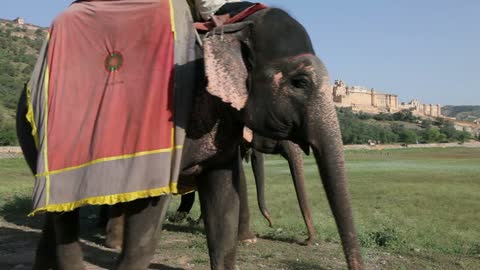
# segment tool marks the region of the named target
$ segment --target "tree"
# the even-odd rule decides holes
[[[15,134],[14,124],[13,120],[7,120],[0,116],[0,146],[7,146],[16,145],[17,143],[16,132]]]
[[[422,135],[422,139],[423,141],[431,143],[432,142],[438,142],[441,138],[441,134],[439,130],[435,128],[429,128],[425,130]]]
[[[431,121],[433,120],[427,119],[422,119],[421,124],[420,126],[425,129],[427,129],[431,127],[433,122]]]
[[[410,129],[404,129],[402,133],[399,136],[400,141],[409,144],[414,144],[418,142],[419,138],[419,137],[416,132]]]
[[[457,133],[455,135],[455,139],[460,142],[463,143],[468,140],[472,139],[472,134],[466,131],[457,131]]]
[[[454,123],[451,121],[446,121],[440,129],[440,132],[444,134],[445,134],[448,139],[453,139],[457,131],[455,128]]]
[[[419,119],[417,118],[419,117],[415,117],[412,112],[413,111],[407,110],[402,110],[393,114],[392,115],[393,120],[395,121],[414,122]]]
[[[391,114],[385,113],[380,113],[376,115],[373,118],[378,121],[393,121],[393,118]]]

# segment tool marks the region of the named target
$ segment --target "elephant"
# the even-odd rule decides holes
[[[204,40],[205,71],[199,71],[198,80],[206,79],[195,92],[190,121],[187,127],[187,136],[183,149],[180,179],[192,177],[196,178],[212,270],[235,269],[240,205],[239,190],[240,155],[238,148],[242,141],[242,134],[245,126],[260,135],[277,140],[288,140],[297,144],[305,153],[313,153],[338,230],[349,270],[364,269],[359,242],[354,224],[347,182],[342,141],[334,104],[332,99],[329,77],[325,66],[315,54],[312,43],[304,27],[286,12],[276,8],[266,8],[248,17],[241,23],[231,26],[223,26],[210,36],[209,43]],[[147,269],[154,254],[157,240],[171,196],[163,195],[118,204],[125,216],[125,226],[123,248],[116,265],[115,270]],[[48,212],[36,254],[34,269],[84,269],[83,256],[78,239],[79,217],[78,210],[62,213]],[[31,127],[25,119],[27,111],[26,92],[21,95],[17,111],[17,128],[18,138],[28,164],[34,173],[37,155]]]

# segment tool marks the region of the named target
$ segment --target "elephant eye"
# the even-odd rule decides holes
[[[299,89],[304,89],[308,88],[311,84],[309,78],[303,75],[299,76],[296,76],[292,78],[290,82],[293,87]]]

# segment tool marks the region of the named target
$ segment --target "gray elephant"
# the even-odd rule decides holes
[[[334,105],[330,91],[329,78],[325,67],[315,54],[309,37],[304,28],[287,13],[279,9],[269,8],[258,12],[246,19],[243,24],[235,26],[229,30],[227,26],[215,32],[222,34],[218,37],[212,34],[210,47],[205,47],[206,74],[209,86],[196,91],[182,159],[181,178],[196,177],[207,239],[211,270],[235,269],[240,204],[239,151],[244,125],[263,136],[280,140],[289,140],[297,144],[307,153],[312,149],[338,230],[349,269],[364,269],[359,244],[354,225],[346,178],[342,143]],[[123,248],[115,270],[147,269],[155,250],[157,239],[171,196],[164,195],[118,204],[125,215],[125,227]],[[35,269],[84,269],[82,252],[78,240],[78,210],[62,213],[47,213],[45,225],[36,255]],[[37,154],[34,141],[30,135],[32,131],[25,118],[27,112],[26,93],[22,93],[17,114],[17,127],[19,140],[27,160],[34,172]]]

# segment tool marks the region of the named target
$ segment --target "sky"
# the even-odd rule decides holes
[[[263,0],[268,5],[283,8],[304,25],[312,40],[316,53],[326,65],[332,81],[340,79],[351,85],[366,86],[382,93],[398,94],[400,101],[408,102],[415,97],[424,103],[448,105],[480,105],[480,0],[341,0],[329,1],[307,0]],[[58,13],[70,4],[72,0],[2,0],[0,6],[0,18],[11,19],[23,17],[27,22],[42,26],[48,26]]]

